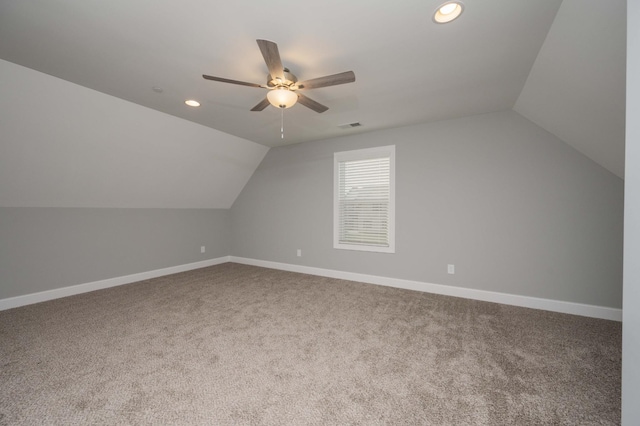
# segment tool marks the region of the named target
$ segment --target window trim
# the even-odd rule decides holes
[[[333,242],[334,249],[341,249],[371,252],[390,253],[395,253],[395,145],[385,146],[347,151],[339,152],[334,152],[334,193]],[[381,157],[388,157],[390,161],[389,177],[390,181],[388,228],[388,247],[347,244],[339,242],[339,162],[373,159]]]

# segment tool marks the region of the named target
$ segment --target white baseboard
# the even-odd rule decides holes
[[[407,280],[333,270],[297,265],[230,256],[230,261],[237,263],[320,276],[360,282],[457,297],[543,310],[617,321],[622,321],[622,310],[613,308],[547,299],[458,287]]]
[[[118,277],[76,285],[35,293],[14,297],[4,299],[0,299],[0,311],[59,298],[131,283],[158,277],[205,267],[226,263],[230,261],[230,256],[223,257],[165,268]]]
[[[205,267],[231,262],[287,271],[353,281],[425,292],[497,303],[603,319],[618,321],[622,321],[622,310],[614,308],[532,297],[458,287],[385,277],[290,264],[231,256],[223,257],[118,277],[9,298],[0,299],[0,311],[68,296],[116,286]]]

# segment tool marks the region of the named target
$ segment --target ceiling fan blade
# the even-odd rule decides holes
[[[284,74],[284,70],[279,53],[277,44],[271,41],[258,39],[257,42],[269,71],[270,76],[274,79],[279,79],[284,82],[285,80]]]
[[[252,108],[251,111],[261,111],[265,109],[266,107],[270,105],[269,99],[265,97],[262,101]]]
[[[342,73],[321,77],[297,83],[296,85],[298,89],[308,89],[325,87],[332,86],[354,82],[355,80],[355,74],[351,71],[347,71]]]
[[[268,86],[259,84],[240,81],[234,80],[218,77],[206,75],[203,75],[203,78],[210,80],[228,83],[247,86],[251,87],[266,88]]]
[[[303,105],[319,113],[322,113],[329,109],[325,106],[309,98],[302,94],[298,93],[297,92],[298,98],[298,102]]]

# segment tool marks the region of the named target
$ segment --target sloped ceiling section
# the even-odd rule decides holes
[[[100,207],[133,208],[229,208],[269,149],[264,146],[191,122],[125,101],[0,59],[0,125],[2,140],[0,147],[0,207]]]
[[[625,116],[626,21],[626,2],[622,0],[564,0],[560,8],[521,93],[513,109],[539,125],[621,178],[624,178]]]

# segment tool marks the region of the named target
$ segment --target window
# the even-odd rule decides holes
[[[334,153],[334,248],[391,253],[395,252],[394,230],[395,226],[395,145],[375,148]]]

